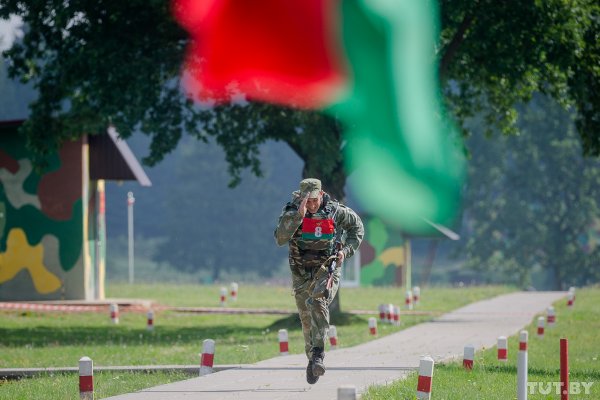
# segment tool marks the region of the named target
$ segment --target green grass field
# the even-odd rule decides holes
[[[131,285],[124,283],[114,283],[108,285],[106,289],[106,298],[118,298],[151,299],[161,304],[173,306],[188,307],[219,307],[220,286],[230,289],[228,285],[139,284]],[[508,291],[508,287],[496,286],[478,286],[463,288],[438,287],[422,290],[421,308],[428,310],[438,310],[443,311],[456,308],[482,298],[489,297]],[[239,284],[238,302],[228,301],[227,307],[283,309],[295,310],[294,298],[290,287],[281,286],[251,285]],[[393,287],[363,287],[359,288],[341,288],[341,304],[343,310],[371,310],[376,311],[380,303],[404,304],[404,292],[401,288]]]
[[[5,311],[0,313],[0,368],[33,367],[74,367],[83,355],[91,357],[95,366],[198,364],[202,341],[208,338],[216,339],[215,364],[252,363],[278,355],[277,331],[282,328],[288,329],[291,353],[303,353],[303,341],[299,321],[296,315],[260,315],[192,314],[167,311],[155,312],[155,332],[145,331],[145,313],[121,312],[119,325],[111,325],[107,309],[107,313],[48,313]],[[134,298],[151,299],[160,304],[183,306],[219,306],[219,286],[177,285],[132,285],[108,285],[107,296],[111,298]],[[78,398],[75,375],[58,375],[0,383],[0,399],[34,399],[43,387],[46,399],[59,399]],[[445,312],[477,300],[509,291],[507,287],[475,287],[458,289],[446,288],[423,289],[419,310]],[[186,378],[184,374],[150,374],[102,373],[95,378],[96,399]],[[240,285],[238,301],[229,305],[236,307],[255,307],[293,310],[295,306],[290,289],[281,287]],[[403,303],[403,292],[398,287],[342,289],[342,309],[371,309],[375,315],[379,303]],[[368,315],[343,314],[333,321],[338,327],[339,346],[350,346],[372,340],[367,327]],[[415,316],[403,315],[401,327],[380,324],[379,335],[386,335],[431,318],[430,316]]]
[[[583,385],[580,385],[581,394],[570,394],[570,399],[594,400],[600,398],[600,306],[600,288],[578,290],[575,306],[571,309],[567,309],[566,302],[562,300],[554,304],[557,315],[557,322],[554,328],[546,328],[544,338],[537,338],[537,316],[527,328],[529,335],[529,382],[539,382],[542,386],[536,386],[535,392],[528,396],[529,400],[548,399],[560,399],[551,383],[560,381],[559,374],[560,367],[559,348],[560,338],[568,338],[569,345],[570,382],[581,382],[592,383],[589,394],[585,394]],[[467,371],[462,368],[462,361],[436,365],[434,370],[432,396],[435,400],[467,400],[474,399],[497,400],[516,399],[516,367],[518,347],[518,335],[509,338],[509,359],[507,363],[501,363],[496,360],[496,348],[487,349],[476,354],[475,365],[473,371]],[[416,399],[417,373],[408,378],[388,386],[372,387],[363,395],[362,400],[401,399]],[[548,394],[539,393],[550,390]]]

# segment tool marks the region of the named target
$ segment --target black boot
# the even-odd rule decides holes
[[[319,376],[315,376],[313,373],[313,360],[309,361],[306,371],[306,379],[309,384],[314,384],[319,380]]]
[[[314,376],[318,377],[324,375],[325,371],[325,366],[323,362],[324,358],[324,352],[322,348],[313,348],[312,355],[312,371]]]

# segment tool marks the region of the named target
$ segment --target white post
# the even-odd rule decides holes
[[[400,326],[400,307],[398,306],[394,306],[394,325]]]
[[[520,332],[519,341],[518,361],[517,370],[518,381],[517,382],[517,400],[527,400],[528,366],[528,355],[527,351],[528,339],[528,332],[524,330]]]
[[[503,362],[507,362],[508,351],[508,347],[507,338],[504,336],[500,336],[499,338],[498,336],[497,353],[497,357],[499,361]]]
[[[220,303],[221,307],[225,307],[226,305],[227,290],[225,287],[221,287],[220,290]]]
[[[368,320],[368,324],[370,333],[372,335],[377,335],[377,322],[376,318],[372,317],[371,316]]]
[[[412,297],[413,297],[411,289],[406,292],[405,301],[406,308],[409,310],[412,310],[413,308]]]
[[[110,306],[110,314],[111,320],[113,324],[118,324],[119,322],[119,309],[118,304],[114,303],[113,302]]]
[[[94,400],[93,370],[93,361],[89,357],[85,356],[79,360],[79,382],[80,400]]]
[[[338,387],[337,395],[337,399],[340,400],[356,400],[356,387],[351,385],[345,385]]]
[[[134,236],[133,213],[133,208],[135,201],[134,194],[130,191],[127,195],[128,213],[128,247],[129,269],[129,284],[134,284]]]
[[[330,325],[330,327],[328,331],[328,334],[330,341],[331,350],[333,350],[337,348],[337,331],[336,326],[332,325]]]
[[[278,332],[280,355],[287,355],[289,354],[288,333],[286,329],[280,329]]]
[[[421,400],[431,400],[432,381],[434,365],[434,360],[430,357],[423,357],[420,359],[419,370],[419,374],[417,388],[417,398]]]
[[[199,376],[202,376],[213,373],[213,368],[215,349],[215,341],[211,339],[207,339],[203,341],[200,368]]]
[[[386,308],[385,304],[380,304],[378,308],[379,310],[379,314],[380,322],[385,323],[386,321]]]
[[[406,280],[405,285],[405,290],[410,291],[412,287],[412,267],[411,244],[410,239],[407,235],[403,235],[405,241],[404,245],[405,251],[404,250],[405,256],[405,269],[406,267],[405,276]],[[411,295],[412,298],[412,292]],[[411,307],[412,310],[412,304]]]
[[[239,287],[238,283],[234,282],[232,282],[231,285],[231,293],[230,291],[232,301],[237,301],[237,296]]]
[[[419,286],[415,286],[414,288],[413,286],[413,300],[415,308],[419,303],[420,299],[420,288]]]
[[[153,331],[154,329],[154,314],[153,310],[149,310],[147,313],[147,330],[149,331]]]
[[[470,344],[464,347],[463,367],[468,370],[472,370],[473,368],[474,363],[475,349],[474,345]]]
[[[555,324],[556,320],[556,316],[554,307],[550,306],[547,310],[547,320],[548,326],[549,328],[553,328]]]
[[[537,334],[538,338],[543,338],[544,336],[545,321],[545,317],[541,316],[539,318],[538,316],[537,327]]]

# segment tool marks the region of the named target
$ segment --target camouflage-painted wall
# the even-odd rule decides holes
[[[102,256],[96,261],[97,236],[96,200],[98,187],[104,187],[89,180],[87,169],[88,146],[85,139],[65,144],[52,158],[47,168],[41,174],[34,171],[25,146],[24,138],[18,135],[16,126],[0,129],[0,300],[92,299],[104,297],[95,281]]]
[[[405,285],[406,271],[407,253],[404,239],[401,233],[388,227],[378,217],[363,217],[363,221],[365,225],[366,235],[360,247],[361,268],[360,281],[361,285]]]

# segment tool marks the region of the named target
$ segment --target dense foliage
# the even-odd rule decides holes
[[[201,275],[211,280],[222,279],[226,272],[245,276],[249,280],[281,273],[283,265],[287,260],[287,247],[276,247],[273,233],[279,214],[300,181],[301,162],[282,144],[271,143],[260,148],[265,177],[258,178],[246,173],[241,183],[234,188],[229,188],[227,166],[223,151],[214,143],[201,143],[189,137],[183,139],[182,144],[160,164],[146,170],[153,183],[153,187],[140,187],[135,181],[118,185],[112,182],[107,185],[107,223],[109,268],[113,279],[117,274],[115,269],[127,270],[127,226],[126,197],[128,191],[133,191],[135,198],[134,212],[136,243],[136,278],[143,275],[144,262],[151,259],[158,263],[156,274],[149,279],[168,278],[169,265],[180,271],[193,273],[188,277]],[[142,153],[148,141],[140,134],[127,141],[135,154]],[[151,271],[155,264],[146,264]]]
[[[175,148],[185,131],[201,139],[213,136],[224,149],[230,166],[234,184],[239,182],[241,171],[247,167],[260,176],[258,146],[268,139],[285,141],[305,161],[305,174],[321,177],[335,196],[342,198],[345,178],[340,155],[342,126],[316,112],[303,112],[266,105],[241,102],[209,111],[196,108],[183,97],[179,89],[179,71],[187,37],[170,16],[169,2],[161,0],[101,1],[0,0],[0,17],[20,15],[27,27],[23,40],[4,53],[9,63],[11,76],[33,84],[39,93],[38,99],[31,104],[31,114],[24,128],[40,162],[62,141],[81,134],[102,132],[110,121],[125,138],[137,129],[153,138],[147,163],[154,165]],[[560,0],[497,1],[493,0],[441,0],[441,28],[437,56],[446,103],[460,123],[483,112],[487,130],[498,128],[507,133],[517,130],[517,103],[529,100],[534,92],[543,92],[576,109],[577,125],[587,154],[600,154],[600,32],[600,6],[596,0],[578,0],[567,2]]]
[[[519,124],[522,135],[505,137],[491,141],[483,139],[481,135],[473,137],[468,144],[472,154],[469,176],[470,181],[465,201],[466,242],[464,250],[467,257],[466,266],[482,272],[490,280],[511,281],[524,287],[531,284],[559,289],[572,285],[582,285],[599,281],[600,275],[597,265],[600,261],[600,247],[596,247],[593,238],[598,235],[593,226],[600,213],[597,201],[600,195],[600,164],[597,160],[587,159],[581,156],[581,142],[574,129],[572,116],[546,98],[536,97],[535,101],[523,111],[523,122]],[[532,282],[532,276],[538,277]]]

